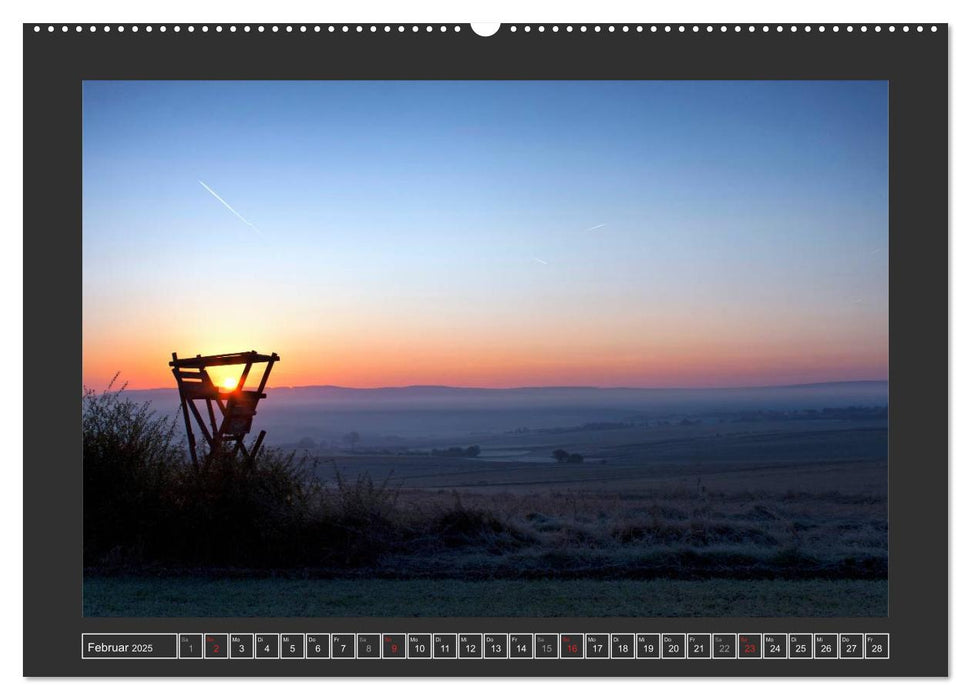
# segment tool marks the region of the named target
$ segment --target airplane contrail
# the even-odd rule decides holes
[[[601,223],[602,224],[595,225],[585,230],[588,231],[592,231],[603,227],[607,225],[605,223]]]
[[[231,206],[203,181],[199,180],[199,183],[222,204],[232,213],[243,222],[254,230],[262,235],[262,232],[253,224],[244,217]]]
[[[549,264],[548,262],[537,257],[534,257],[533,260],[540,263],[544,265],[548,265]]]

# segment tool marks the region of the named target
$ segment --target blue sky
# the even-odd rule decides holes
[[[87,82],[84,86],[84,318],[86,382],[98,384],[124,356],[142,358],[126,368],[136,386],[164,383],[154,372],[155,353],[225,351],[254,346],[290,353],[289,383],[381,384],[385,383],[719,385],[887,377],[887,85],[881,82]],[[255,293],[244,302],[226,292],[251,285]],[[233,214],[199,183],[204,182],[249,223]],[[555,343],[561,330],[574,340]]]

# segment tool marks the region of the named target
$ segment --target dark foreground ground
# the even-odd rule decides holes
[[[826,580],[782,581],[777,580],[639,581],[624,580],[474,581],[441,579],[419,580],[295,580],[271,578],[240,579],[113,577],[87,577],[84,586],[84,616],[167,617],[479,617],[824,617],[885,616],[887,612],[887,581]]]
[[[326,617],[330,616],[675,617],[720,616],[824,617],[886,616],[888,560],[886,418],[863,410],[861,415],[705,417],[645,423],[601,424],[475,437],[476,456],[459,456],[444,442],[402,452],[358,446],[347,452],[306,451],[308,470],[302,477],[274,456],[254,469],[224,465],[195,474],[179,464],[157,473],[149,468],[125,490],[118,490],[131,471],[125,465],[86,485],[84,614],[91,616],[223,616]],[[550,457],[555,449],[584,456],[582,461],[561,463]],[[96,461],[86,460],[86,478],[97,476]],[[159,494],[145,506],[143,493]],[[463,454],[472,437],[455,448]]]
[[[887,528],[885,495],[868,483],[882,481],[886,466],[881,462],[850,462],[761,468],[736,472],[723,482],[714,473],[701,478],[640,478],[640,489],[586,490],[495,492],[406,489],[367,498],[387,501],[387,517],[355,534],[369,553],[376,546],[381,553],[359,561],[329,560],[317,566],[260,568],[103,565],[86,569],[83,612],[88,616],[181,617],[475,616],[528,617],[672,616],[843,617],[886,616],[887,607]],[[801,490],[782,490],[797,483]]]

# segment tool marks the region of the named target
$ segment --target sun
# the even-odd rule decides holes
[[[234,390],[237,385],[237,380],[230,377],[228,377],[222,380],[222,387],[227,390]]]

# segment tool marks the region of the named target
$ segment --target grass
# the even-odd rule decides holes
[[[762,580],[746,581],[728,580],[684,581],[661,579],[642,581],[549,580],[529,581],[516,580],[460,581],[449,579],[409,580],[317,580],[274,578],[236,579],[116,577],[86,577],[84,584],[84,616],[169,617],[611,617],[839,617],[885,616],[887,612],[887,581],[825,580],[785,581]]]

